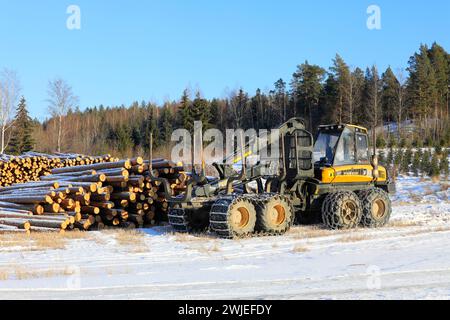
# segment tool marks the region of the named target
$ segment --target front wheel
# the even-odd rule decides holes
[[[349,229],[356,228],[360,223],[362,215],[361,203],[358,197],[354,192],[348,191],[341,191],[328,194],[325,199],[322,205],[322,216],[325,226],[332,230],[341,229]]]
[[[384,190],[377,188],[361,191],[358,194],[360,198],[362,205],[362,214],[361,225],[365,227],[373,228],[377,228],[385,226],[389,221],[391,216],[392,210],[391,201],[388,194]]]

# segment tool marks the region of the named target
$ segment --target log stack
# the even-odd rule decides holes
[[[64,158],[64,164],[48,170],[40,177],[40,181],[17,184],[0,188],[0,232],[11,232],[56,231],[63,232],[74,229],[87,230],[96,230],[115,227],[128,228],[136,228],[155,224],[167,220],[168,204],[161,185],[150,178],[149,169],[149,162],[139,157],[133,159],[114,161],[107,161],[111,158],[102,157],[103,161],[86,160],[100,157],[78,158],[82,161],[76,158]],[[182,167],[163,159],[155,159],[152,163],[153,175],[167,178],[171,185],[173,196],[184,192],[187,176]]]
[[[60,153],[53,155],[51,155],[33,152],[29,152],[20,156],[0,155],[0,186],[9,186],[18,183],[23,183],[31,181],[38,181],[40,176],[50,173],[52,169],[70,166],[85,165],[107,162],[114,162],[119,160],[108,155],[94,157],[75,154],[66,154]]]

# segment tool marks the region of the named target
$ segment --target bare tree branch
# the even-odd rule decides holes
[[[61,148],[63,136],[63,119],[67,114],[70,109],[75,108],[78,103],[78,97],[74,95],[71,86],[64,80],[60,78],[57,78],[49,82],[48,87],[48,94],[49,98],[47,99],[48,105],[48,109],[51,115],[56,118],[58,122],[57,145],[57,151],[61,153]]]

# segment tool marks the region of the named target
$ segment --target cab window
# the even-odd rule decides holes
[[[353,132],[347,128],[343,131],[337,147],[336,154],[334,160],[334,165],[340,165],[355,164],[355,136]]]
[[[357,155],[358,163],[365,163],[363,164],[369,163],[369,148],[367,135],[361,134],[357,134],[356,138],[357,142]]]

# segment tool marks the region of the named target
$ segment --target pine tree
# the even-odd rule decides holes
[[[370,126],[370,129],[374,131],[378,125],[382,124],[382,112],[380,100],[381,83],[376,65],[371,68],[366,70],[366,76],[364,94],[365,103],[366,107],[365,114],[366,124]]]
[[[396,119],[394,112],[397,108],[398,103],[398,93],[400,85],[390,66],[382,75],[382,91],[381,96],[382,104],[382,108],[384,119],[390,122]]]
[[[403,152],[404,151],[400,148],[399,147],[395,153],[394,159],[394,163],[398,168],[401,164],[404,156]]]
[[[287,106],[287,101],[286,84],[282,79],[277,80],[274,85],[275,89],[275,100],[277,112],[281,121],[283,123],[287,120],[289,116]],[[257,130],[261,127],[256,126]]]
[[[194,120],[191,110],[191,107],[192,103],[189,96],[190,94],[188,89],[184,89],[179,105],[178,120],[178,125],[185,129],[190,130],[188,131],[193,132]]]
[[[426,152],[423,152],[421,164],[421,170],[423,175],[427,174],[430,172],[431,162],[430,163],[431,153],[428,151],[424,151]]]
[[[330,72],[333,76],[336,82],[336,103],[335,107],[337,111],[336,117],[336,121],[339,123],[350,122],[350,120],[353,116],[353,110],[350,110],[348,102],[351,80],[351,73],[349,68],[342,57],[337,53],[333,61],[333,65],[330,69]]]
[[[441,46],[434,42],[429,52],[430,59],[433,67],[436,81],[436,100],[434,104],[434,114],[436,130],[435,135],[436,139],[440,138],[445,128],[443,121],[449,115],[446,115],[447,99],[449,93],[450,75],[450,65],[447,60],[447,52]]]
[[[404,153],[401,163],[401,171],[406,174],[409,173],[409,166],[411,165],[413,156],[412,154],[412,150],[409,148],[408,147]]]
[[[210,117],[209,104],[208,100],[202,98],[200,92],[196,92],[196,97],[192,103],[190,107],[190,116],[193,120],[194,121],[201,121],[202,123],[203,129],[207,129],[211,127],[210,124]],[[193,127],[193,122],[192,125]]]
[[[303,110],[303,115],[308,121],[310,130],[312,130],[313,124],[313,118],[316,111],[323,88],[323,81],[325,73],[324,69],[316,65],[311,65],[307,61],[297,67],[297,71],[294,73],[291,85],[297,98],[299,105]]]
[[[435,152],[437,155],[441,155],[443,150],[442,151],[442,146],[441,148],[440,144],[436,144],[435,149],[434,147],[435,151]]]
[[[436,154],[433,154],[428,172],[428,175],[431,177],[438,177],[440,174],[440,169],[438,157]]]
[[[17,108],[16,116],[14,122],[14,126],[8,152],[17,155],[33,150],[34,144],[33,137],[32,139],[33,123],[28,113],[25,97],[22,97]]]
[[[419,152],[415,152],[413,157],[412,166],[411,168],[413,172],[414,176],[418,177],[419,176],[419,172],[421,165],[421,155]]]
[[[436,105],[437,98],[436,79],[435,71],[429,57],[428,47],[425,45],[421,45],[419,52],[410,58],[408,70],[410,72],[410,76],[408,88],[409,96],[409,102],[412,108],[414,117],[419,119],[422,126],[425,130],[429,129],[428,126],[430,116],[433,116],[432,107]]]
[[[376,142],[377,148],[385,148],[386,146],[386,141],[382,135],[378,135],[377,138]]]
[[[162,109],[161,114],[159,120],[159,124],[158,126],[160,134],[161,142],[166,143],[170,142],[173,129],[172,126],[173,121],[173,117],[172,113],[170,109],[166,104]]]
[[[145,107],[145,117],[143,123],[143,131],[145,132],[144,137],[143,145],[146,150],[150,150],[150,138],[151,132],[153,135],[153,148],[159,147],[160,143],[160,137],[158,128],[157,123],[157,114],[155,106],[149,103]]]
[[[449,167],[448,154],[449,153],[445,152],[443,153],[443,157],[440,162],[440,173],[444,175],[446,179],[448,179],[449,173]]]

